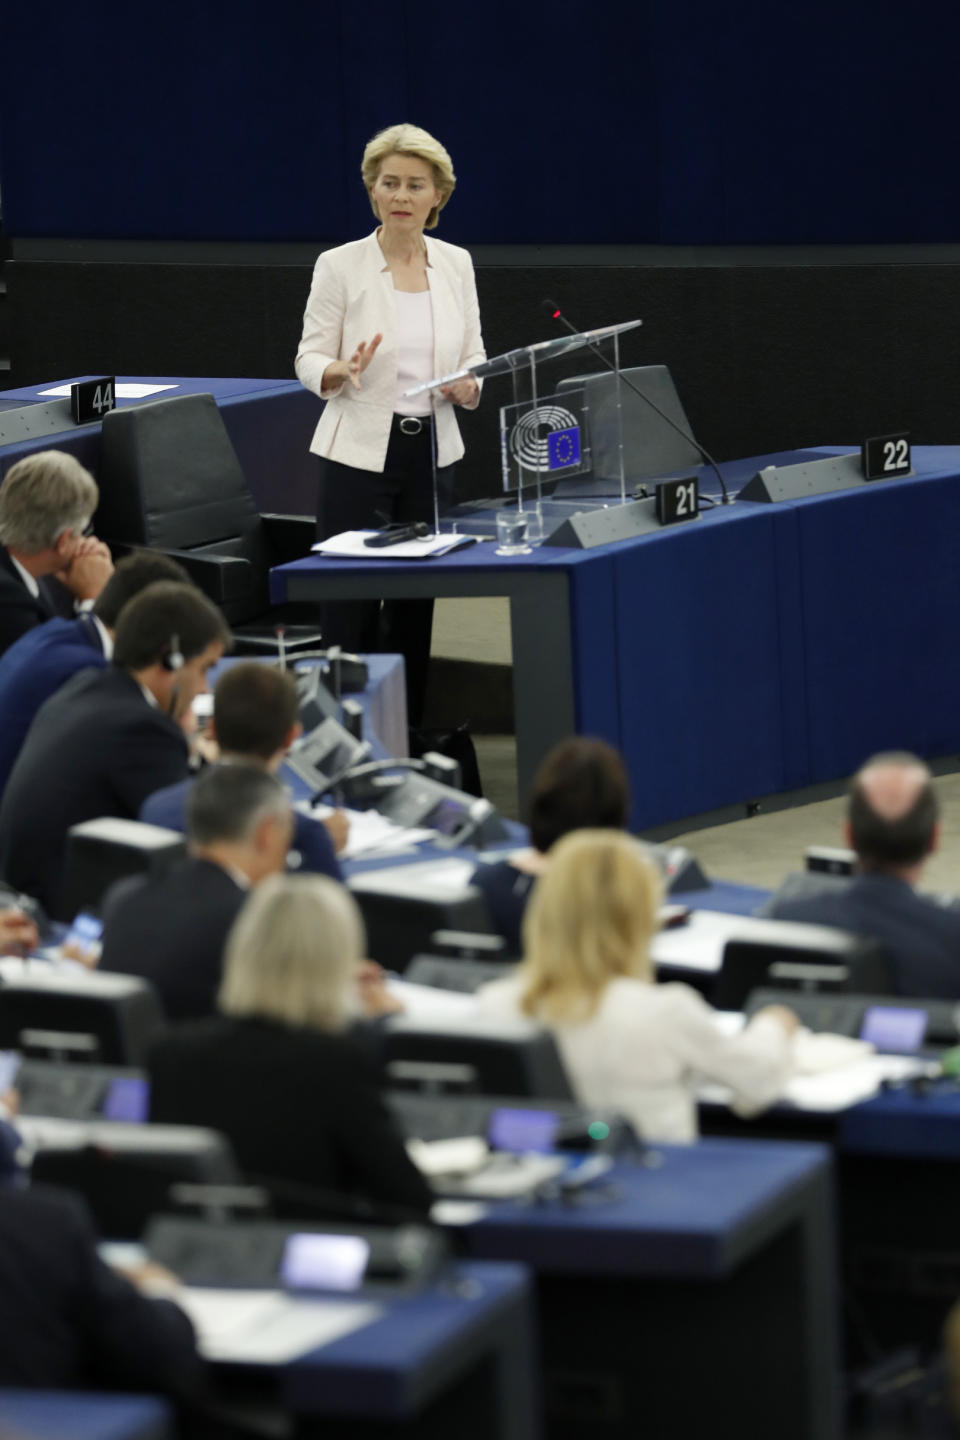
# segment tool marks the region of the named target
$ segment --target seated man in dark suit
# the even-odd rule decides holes
[[[126,605],[117,625],[113,661],[106,669],[80,671],[40,708],[9,778],[0,807],[0,875],[17,889],[38,899],[55,919],[73,919],[62,911],[62,872],[68,829],[82,821],[105,816],[134,819],[150,792],[188,776],[188,745],[184,727],[190,720],[194,697],[207,689],[207,672],[221,657],[230,636],[219,610],[193,586],[164,581],[148,587]]]
[[[301,729],[298,720],[298,698],[294,679],[287,673],[253,661],[233,662],[215,685],[212,736],[219,746],[221,763],[246,763],[259,765],[274,775]],[[293,841],[288,868],[324,874],[341,881],[342,875],[335,851],[335,840],[345,841],[346,821],[339,813],[332,818],[330,829],[317,819],[295,812]],[[187,805],[194,781],[190,779],[151,794],[141,809],[140,820],[182,832],[186,830]]]
[[[33,1388],[80,1388],[87,1385],[110,1390],[144,1390],[165,1393],[181,1400],[192,1400],[201,1392],[203,1374],[190,1321],[173,1302],[145,1298],[130,1280],[110,1269],[98,1258],[95,1233],[81,1201],[67,1192],[40,1187],[23,1190],[0,1186],[0,1385]]]
[[[108,548],[101,542],[86,534],[99,499],[96,481],[72,455],[57,451],[42,451],[25,457],[10,468],[0,486],[0,654],[27,631],[58,614],[69,614],[74,606],[96,599],[114,569]]]
[[[848,844],[857,852],[857,872],[851,879],[805,874],[790,876],[761,912],[773,918],[834,926],[879,941],[887,951],[897,992],[905,996],[960,998],[960,902],[921,895],[917,890],[927,858],[937,848],[939,833],[938,803],[927,765],[910,753],[890,752],[869,759],[851,782],[846,832]]]
[[[190,855],[156,878],[137,877],[119,882],[104,897],[101,969],[143,977],[155,985],[170,1020],[197,1018],[215,1014],[226,937],[251,887],[284,868],[293,828],[290,805],[281,783],[260,766],[238,764],[210,766],[198,779],[189,798],[187,825]]]
[[[89,612],[71,620],[54,618],[26,632],[0,658],[0,795],[34,718],[43,703],[80,669],[105,667],[113,656],[113,635],[123,606],[148,585],[161,580],[191,584],[185,569],[163,553],[142,550],[121,560]]]

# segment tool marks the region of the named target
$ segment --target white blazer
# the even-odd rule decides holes
[[[374,232],[365,238],[324,252],[316,261],[295,368],[301,384],[328,401],[311,441],[311,452],[350,466],[373,471],[383,471],[396,399],[397,375],[397,341],[393,280]],[[443,375],[485,359],[472,259],[465,249],[425,236],[433,318],[435,375]],[[348,383],[325,393],[322,388],[322,374],[332,361],[349,358],[362,340],[369,342],[378,331],[384,337],[371,363],[361,377],[359,390]],[[437,394],[436,413],[438,464],[445,467],[462,457],[464,450],[452,405]]]
[[[557,1024],[552,1028],[574,1091],[583,1104],[616,1108],[629,1118],[642,1138],[657,1143],[690,1143],[697,1138],[696,1088],[700,1075],[720,1082],[734,1090],[733,1109],[747,1116],[775,1102],[792,1071],[792,1040],[776,1019],[759,1013],[737,1036],[723,1035],[709,1006],[691,987],[681,983],[655,984],[628,977],[616,977],[606,986],[594,1015],[580,1023]],[[517,974],[483,986],[476,994],[476,1013],[489,1020],[528,1018],[521,1010],[522,974]]]

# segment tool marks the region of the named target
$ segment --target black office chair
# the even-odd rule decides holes
[[[435,932],[446,930],[477,932],[490,931],[490,921],[481,893],[472,887],[466,887],[461,893],[444,896],[429,895],[426,880],[411,874],[407,893],[378,887],[377,871],[353,877],[350,889],[362,912],[368,943],[368,953],[389,969],[403,973],[415,955],[429,951],[431,939]],[[424,889],[416,894],[415,886],[422,882]]]
[[[286,648],[315,648],[322,642],[315,607],[269,604],[269,568],[307,555],[317,535],[313,517],[258,513],[239,461],[212,394],[198,394],[117,409],[104,416],[102,427],[102,456],[98,478],[100,502],[96,516],[97,533],[117,551],[141,545],[170,554],[182,564],[201,589],[220,607],[234,631],[236,654],[271,654],[277,651],[276,626],[284,626]]]
[[[144,1065],[149,1048],[164,1025],[163,1009],[154,988],[144,980],[130,976],[93,973],[66,973],[51,966],[48,974],[38,967],[22,977],[5,979],[0,986],[0,1050],[14,1050],[38,1058],[124,1067]]]
[[[88,1203],[100,1236],[111,1239],[139,1240],[150,1218],[168,1208],[171,1187],[181,1184],[237,1186],[243,1179],[227,1139],[218,1133],[203,1128],[99,1122],[78,1126],[73,1136],[64,1132],[38,1149],[32,1164],[32,1182],[57,1185],[79,1191]]]
[[[784,991],[812,991],[855,992],[888,995],[893,993],[889,963],[881,944],[829,927],[774,920],[754,923],[749,936],[730,939],[725,945],[721,968],[712,990],[712,1003],[720,1009],[741,1011],[750,993],[761,986]]]
[[[161,827],[114,817],[101,817],[72,826],[68,831],[65,858],[61,915],[72,918],[81,910],[98,911],[102,898],[114,882],[135,875],[157,876],[186,854],[186,839],[182,834]]]
[[[383,1031],[381,1053],[387,1084],[391,1087],[519,1097],[528,1096],[569,1100],[575,1098],[551,1032],[526,1021],[491,1023],[445,1019],[436,1025],[400,1016],[388,1022]]]

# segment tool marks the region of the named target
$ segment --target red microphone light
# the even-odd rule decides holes
[[[557,319],[561,317],[561,312],[559,308],[552,312],[551,318]]]

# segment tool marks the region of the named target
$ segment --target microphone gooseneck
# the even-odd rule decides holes
[[[618,374],[622,383],[640,398],[678,434],[694,447],[716,474],[721,488],[721,504],[731,503],[725,480],[715,460],[693,435],[679,425],[622,372],[610,360],[603,352],[598,342],[589,340],[588,346],[608,369]],[[582,333],[569,321],[556,301],[545,297],[540,307],[551,319],[560,323],[573,334],[578,335]]]

